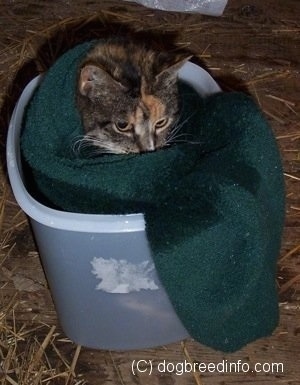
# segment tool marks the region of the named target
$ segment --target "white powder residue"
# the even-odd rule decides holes
[[[125,260],[117,260],[112,258],[108,259],[105,259],[101,257],[97,258],[95,257],[91,262],[93,268],[92,272],[101,282],[96,287],[97,290],[102,290],[109,293],[128,293],[143,290],[157,290],[158,288],[154,281],[149,273],[154,270],[154,264],[146,261],[136,264],[131,263]]]

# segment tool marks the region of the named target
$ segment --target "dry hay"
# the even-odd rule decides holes
[[[80,379],[81,375],[76,375],[75,370],[76,365],[80,352],[81,346],[76,347],[67,339],[62,337],[56,330],[56,326],[51,326],[43,324],[38,325],[25,323],[19,324],[15,317],[15,310],[18,305],[15,295],[0,313],[0,357],[1,361],[0,372],[0,379],[11,385],[45,385],[53,383],[54,379],[56,384],[75,385],[84,385],[85,381]],[[60,344],[70,344],[70,355],[73,355],[72,362],[60,352]]]

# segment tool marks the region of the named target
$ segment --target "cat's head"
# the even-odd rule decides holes
[[[177,72],[188,58],[183,59],[166,53],[160,53],[132,44],[127,45],[108,43],[96,46],[88,55],[81,66],[78,78],[78,96],[77,100],[85,132],[85,140],[91,144],[98,147],[100,153],[112,153],[121,154],[153,151],[166,145],[168,136],[178,120],[180,108],[177,80]]]

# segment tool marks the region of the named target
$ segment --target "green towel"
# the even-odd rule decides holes
[[[180,83],[180,91],[183,103],[181,120],[185,123],[181,131],[186,141],[158,151],[139,155],[107,155],[91,158],[76,154],[72,148],[74,142],[83,131],[75,105],[76,72],[82,56],[93,43],[85,43],[74,48],[62,56],[46,74],[27,111],[21,142],[23,157],[33,194],[54,207],[73,212],[113,214],[144,213],[147,235],[156,269],[177,314],[192,337],[202,343],[221,351],[235,351],[249,342],[272,333],[278,322],[278,304],[275,276],[284,218],[284,187],[281,163],[276,143],[270,128],[256,104],[247,96],[241,93],[219,93],[203,100],[187,85]]]

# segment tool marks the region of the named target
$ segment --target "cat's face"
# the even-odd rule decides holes
[[[184,61],[177,62],[169,56],[157,53],[132,44],[127,45],[108,43],[98,45],[87,56],[80,69],[78,84],[78,96],[77,101],[85,132],[84,141],[97,147],[100,153],[112,153],[121,154],[153,151],[166,145],[171,130],[175,125],[179,117],[180,104],[177,83],[177,73]]]

